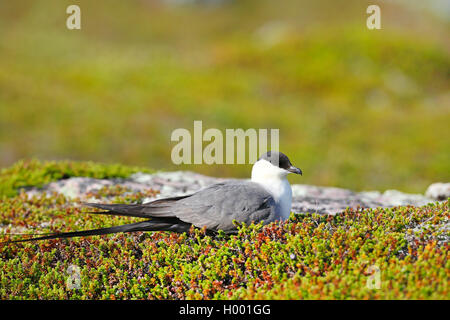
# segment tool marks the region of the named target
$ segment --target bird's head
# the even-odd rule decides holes
[[[253,166],[252,171],[252,180],[277,179],[282,179],[286,177],[289,173],[293,173],[302,175],[302,170],[292,165],[288,157],[284,154],[280,152],[268,151],[267,153],[263,154]]]

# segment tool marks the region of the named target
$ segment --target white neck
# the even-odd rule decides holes
[[[254,164],[252,170],[251,181],[258,183],[268,191],[273,197],[277,205],[278,213],[280,219],[285,220],[289,218],[292,202],[292,192],[291,187],[286,177],[289,172],[285,170],[273,165],[269,162],[263,159],[261,159]]]

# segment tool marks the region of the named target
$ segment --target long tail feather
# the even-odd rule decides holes
[[[143,210],[143,205],[137,204],[111,204],[89,203],[83,203],[84,206],[86,206],[105,210],[109,210],[104,212],[87,212],[90,213],[100,214],[113,215],[121,216],[142,217],[147,218],[150,216],[142,212]]]
[[[164,219],[160,220],[152,220],[129,224],[104,228],[80,231],[69,232],[59,233],[54,233],[49,235],[38,237],[26,239],[12,240],[6,243],[12,243],[32,241],[64,238],[68,238],[84,236],[104,235],[107,234],[125,232],[150,231],[166,231],[183,232],[189,230],[190,225],[186,223],[181,222],[175,223],[169,219]]]
[[[174,216],[170,209],[174,201],[180,200],[190,195],[156,200],[150,203],[144,204],[110,204],[88,203],[82,203],[82,205],[100,209],[107,211],[89,212],[84,212],[87,213],[122,216],[146,218],[151,218],[151,220],[136,223],[97,229],[59,233],[28,234],[34,236],[38,235],[38,237],[8,241],[2,243],[10,243],[31,241],[88,236],[100,235],[123,232],[148,231],[162,231],[185,232],[189,230],[191,224],[182,221]]]
[[[178,196],[174,197],[155,200],[151,202],[144,204],[112,204],[90,203],[82,203],[82,205],[103,210],[108,210],[105,212],[94,212],[100,214],[105,214],[126,216],[147,218],[152,217],[174,217],[174,214],[171,209],[175,201],[192,196],[190,195],[185,195],[183,196]]]

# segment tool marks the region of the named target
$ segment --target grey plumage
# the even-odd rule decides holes
[[[249,224],[262,222],[266,224],[276,220],[286,219],[289,215],[291,207],[292,193],[289,183],[285,178],[288,173],[302,174],[301,170],[293,166],[287,156],[279,152],[268,151],[254,165],[252,171],[252,181],[233,180],[212,185],[192,194],[156,200],[145,204],[109,204],[87,203],[83,205],[104,210],[100,212],[91,212],[99,214],[129,216],[148,219],[141,222],[105,228],[52,234],[29,239],[23,239],[12,242],[16,242],[98,235],[121,232],[150,231],[161,231],[186,232],[193,226],[200,228],[204,228],[211,233],[221,230],[227,233],[234,233],[238,230],[234,222]]]
[[[89,203],[85,205],[97,208],[108,210],[107,214],[116,214],[128,216],[147,218],[153,218],[154,221],[164,218],[175,218],[174,223],[183,222],[201,228],[206,227],[207,230],[215,231],[222,230],[225,232],[232,232],[236,230],[233,220],[242,223],[250,224],[252,222],[258,222],[262,220],[266,223],[276,220],[276,216],[274,200],[272,196],[258,184],[252,182],[236,181],[215,184],[190,195],[157,200],[146,204],[138,205],[108,204],[101,204]]]
[[[150,219],[141,222],[105,228],[52,234],[35,238],[16,240],[11,242],[17,242],[98,235],[122,232],[151,231],[169,231],[181,233],[189,231],[192,225],[199,228],[205,227],[207,231],[214,233],[222,229],[226,234],[235,233],[237,229],[233,221],[249,224],[262,221],[266,224],[275,220],[277,216],[273,197],[257,183],[244,181],[233,181],[215,184],[190,195],[161,199],[145,204],[114,204],[84,203],[85,206],[106,210],[102,212],[93,212],[97,214],[115,215],[146,218]]]

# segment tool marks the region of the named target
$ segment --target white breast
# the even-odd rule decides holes
[[[289,218],[292,204],[292,189],[286,177],[287,175],[287,171],[273,165],[269,162],[265,160],[260,160],[253,165],[251,180],[259,184],[267,190],[273,197],[276,203],[277,208],[275,209],[280,220],[285,220]]]
[[[290,215],[292,203],[292,190],[290,185],[287,179],[283,179],[280,183],[274,183],[269,186],[267,185],[265,186],[267,190],[271,193],[279,207],[279,212],[281,220],[287,220]]]

